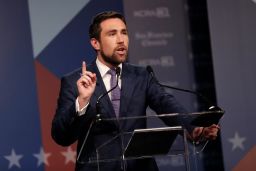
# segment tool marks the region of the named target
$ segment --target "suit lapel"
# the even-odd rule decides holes
[[[99,71],[95,62],[91,64],[93,65],[88,66],[88,70],[89,70],[94,73],[96,73],[97,79],[97,81],[95,91],[91,99],[93,104],[96,105],[96,103],[98,99],[103,93],[107,92],[103,81]],[[102,111],[106,111],[102,113],[104,114],[102,115],[108,115],[106,116],[112,118],[116,117],[114,111],[114,110],[108,95],[106,95],[100,100],[100,104]]]
[[[129,105],[129,103],[132,98],[131,99],[135,86],[136,85],[132,83],[134,82],[136,75],[133,73],[131,72],[134,71],[130,69],[127,63],[123,63],[121,79],[122,81],[121,95],[120,108],[120,116],[122,117],[126,117],[128,112],[127,112]]]
[[[120,112],[120,117],[126,117],[130,101],[132,99],[132,95],[135,87],[134,81],[136,77],[136,74],[134,74],[132,69],[130,67],[129,69],[129,64],[125,63],[123,63],[122,70],[121,78],[122,82],[121,91]],[[106,92],[106,89],[103,81],[96,64],[94,61],[88,68],[91,72],[96,73],[97,77],[97,82],[94,94],[93,95],[91,100],[93,105],[95,105],[99,96]],[[114,110],[108,95],[104,96],[100,101],[102,109],[107,112],[106,113],[107,117],[114,118],[116,117],[115,114]]]

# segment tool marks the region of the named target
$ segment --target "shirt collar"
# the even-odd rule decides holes
[[[104,77],[110,69],[109,67],[104,64],[97,58],[96,60],[96,64],[98,68],[102,78],[103,77]],[[118,65],[120,68],[120,76],[122,72],[122,63]]]

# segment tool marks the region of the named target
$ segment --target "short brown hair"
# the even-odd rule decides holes
[[[93,19],[89,28],[89,35],[90,39],[93,38],[98,39],[96,40],[100,40],[100,35],[101,29],[100,24],[105,20],[112,18],[118,18],[122,20],[125,24],[126,26],[126,22],[125,19],[123,15],[117,12],[113,11],[106,11],[101,13],[100,13],[96,15]]]

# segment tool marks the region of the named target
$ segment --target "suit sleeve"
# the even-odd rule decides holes
[[[52,137],[55,141],[57,143],[63,146],[67,146],[70,145],[76,141],[81,135],[86,134],[86,131],[91,121],[90,116],[86,116],[86,114],[82,116],[79,116],[76,111],[76,108],[75,101],[77,97],[77,91],[75,86],[76,84],[76,80],[72,81],[66,77],[61,78],[61,86],[58,101],[56,112],[52,122],[52,126],[51,133]],[[89,105],[87,111],[90,107]]]

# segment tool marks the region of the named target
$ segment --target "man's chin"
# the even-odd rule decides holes
[[[115,62],[120,64],[121,63],[125,62],[127,58],[127,55],[122,55],[124,56],[120,55],[118,57],[117,55],[114,61]]]
[[[117,66],[122,63],[126,61],[127,60],[120,60],[112,62],[112,65]]]
[[[119,63],[119,64],[125,62],[127,58],[124,58],[120,60]]]

